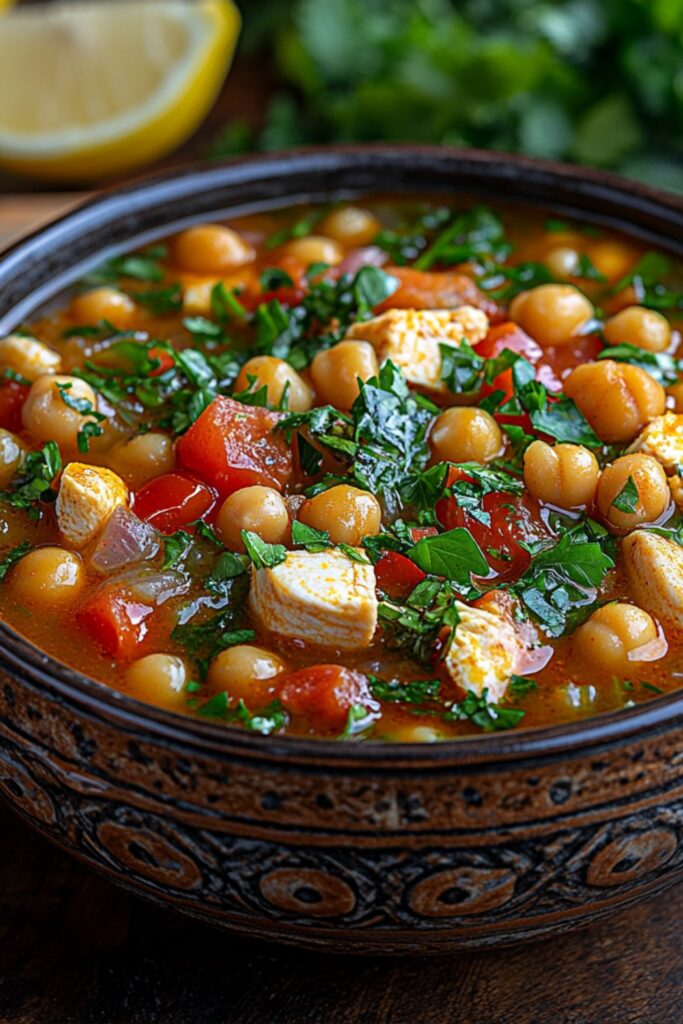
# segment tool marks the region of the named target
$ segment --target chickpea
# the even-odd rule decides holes
[[[109,287],[101,287],[89,291],[77,296],[72,300],[70,308],[70,316],[78,324],[94,324],[104,320],[109,321],[115,328],[124,329],[130,326],[136,307],[132,299],[124,293]]]
[[[553,446],[536,439],[526,450],[524,457],[524,481],[531,494],[542,501],[567,509],[591,506],[594,500],[600,472],[597,460],[593,453],[583,446],[564,443]]]
[[[95,393],[89,384],[78,378],[65,375],[44,375],[35,381],[22,408],[22,422],[26,430],[38,440],[43,442],[54,439],[61,448],[75,449],[77,442],[77,434],[88,419],[88,415],[80,413],[65,403],[58,386],[68,386],[67,394],[70,398],[87,400],[94,410],[97,402]]]
[[[299,520],[305,524],[316,529],[329,532],[331,543],[358,546],[364,537],[380,533],[382,513],[378,500],[369,492],[341,483],[307,500],[300,510],[298,516]]]
[[[282,251],[287,255],[295,259],[305,267],[318,263],[323,263],[331,265],[335,265],[343,259],[344,253],[340,245],[334,240],[321,236],[312,235],[306,237],[292,240],[286,243]]]
[[[32,550],[22,558],[10,572],[9,582],[15,598],[20,604],[37,605],[47,608],[54,608],[72,602],[78,595],[84,583],[84,573],[82,563],[78,555],[56,546],[46,546]]]
[[[289,517],[286,504],[279,492],[269,487],[254,485],[236,491],[223,501],[217,516],[215,526],[217,534],[229,549],[241,552],[245,550],[241,535],[242,530],[252,531],[268,543],[285,543],[289,534]]]
[[[627,343],[650,352],[661,352],[667,349],[671,341],[671,329],[668,321],[661,313],[638,306],[629,306],[608,319],[604,326],[604,336],[609,345],[617,345]]]
[[[656,459],[648,455],[636,453],[618,458],[603,470],[598,485],[596,498],[598,510],[605,521],[615,532],[627,532],[646,523],[652,523],[658,520],[670,505],[671,497],[667,479],[664,469]],[[631,479],[638,492],[637,501],[634,496],[635,511],[631,512],[622,511],[613,504],[628,484]]]
[[[26,450],[22,442],[17,436],[6,430],[0,428],[0,489],[6,489],[22,463],[26,454]]]
[[[573,651],[591,664],[610,673],[620,674],[628,672],[639,662],[655,660],[666,652],[666,643],[657,643],[659,637],[658,628],[650,615],[639,607],[627,603],[613,602],[597,609],[577,630],[573,639]]]
[[[348,247],[355,247],[364,246],[371,243],[380,230],[381,226],[377,218],[371,213],[363,208],[352,206],[347,206],[333,211],[327,215],[320,225],[321,234],[330,238],[342,245]]]
[[[591,246],[589,255],[596,269],[605,276],[610,284],[625,276],[632,267],[638,257],[638,253],[629,245],[621,241],[609,240],[605,239],[596,242]]]
[[[607,443],[619,443],[632,441],[646,424],[664,412],[666,397],[663,387],[644,370],[639,367],[606,359],[577,366],[564,381],[564,391],[576,404],[600,439]]]
[[[594,313],[593,307],[588,298],[572,285],[552,284],[544,284],[522,293],[513,299],[510,305],[510,317],[544,348],[560,346],[570,343],[583,325],[593,317]]]
[[[544,262],[554,277],[564,280],[575,274],[579,266],[579,255],[576,250],[567,246],[558,246],[548,251],[544,258]]]
[[[175,458],[173,444],[170,438],[162,433],[151,431],[147,433],[135,435],[115,445],[108,454],[107,460],[109,468],[113,469],[132,489],[137,490],[152,479],[163,474],[172,472],[175,467]]]
[[[172,248],[172,257],[175,264],[183,270],[200,274],[219,274],[232,270],[252,261],[255,255],[254,250],[237,232],[225,226],[212,224],[206,224],[187,229],[176,236]]]
[[[487,412],[479,408],[463,406],[448,408],[437,417],[431,430],[430,443],[434,457],[440,461],[486,463],[501,454],[503,447],[503,439],[501,431],[494,418]]]
[[[61,365],[61,359],[59,354],[41,342],[33,338],[20,335],[10,335],[0,339],[0,368],[5,369],[11,369],[28,380],[33,381],[44,374],[59,372]]]
[[[187,694],[185,687],[188,680],[187,666],[182,658],[174,655],[159,653],[143,657],[133,662],[128,668],[125,679],[129,692],[134,696],[146,702],[173,710],[183,710],[186,706]]]
[[[683,380],[680,380],[679,382],[667,388],[667,395],[673,399],[673,410],[677,413],[683,413]]]
[[[237,391],[247,390],[250,386],[249,376],[256,379],[252,385],[256,390],[264,385],[267,389],[268,404],[276,406],[280,404],[285,396],[288,407],[292,412],[305,412],[311,408],[313,400],[312,390],[300,375],[284,360],[265,355],[252,357],[243,366],[234,384]]]
[[[340,342],[331,348],[320,352],[314,357],[310,370],[313,383],[319,398],[324,402],[345,410],[350,409],[359,394],[358,377],[364,382],[378,375],[379,369],[375,350],[368,342],[348,340]]]
[[[212,692],[226,692],[236,702],[242,699],[251,709],[268,700],[271,692],[273,680],[285,671],[286,665],[277,655],[260,647],[244,644],[234,646],[219,653],[210,664],[207,677],[208,688]]]

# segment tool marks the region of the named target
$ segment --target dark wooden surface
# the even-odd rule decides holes
[[[139,902],[95,876],[39,838],[0,804],[0,1024],[683,1024],[683,887],[603,924],[562,939],[505,951],[455,955],[443,959],[376,960],[329,956],[259,944],[207,929]],[[202,155],[217,126],[235,113],[257,123],[269,84],[267,75],[240,62],[207,124],[181,152],[163,163],[167,166]],[[75,201],[71,194],[32,195],[27,184],[0,179],[0,245]]]
[[[221,933],[165,913],[119,891],[49,845],[0,804],[0,1022],[11,1024],[680,1024],[683,1019],[683,887],[602,924],[555,941],[496,952],[456,954],[446,958],[388,960],[339,957],[262,944]]]

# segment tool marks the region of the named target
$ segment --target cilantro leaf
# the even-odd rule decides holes
[[[255,569],[272,568],[285,561],[287,554],[287,549],[281,544],[269,544],[264,541],[253,531],[242,530],[241,534],[245,549]]]
[[[303,523],[298,520],[293,520],[291,528],[293,545],[299,545],[304,546],[309,550],[320,550],[330,546],[330,536],[329,532],[316,529]]]
[[[439,699],[441,682],[437,679],[413,680],[403,683],[396,679],[386,681],[375,675],[368,675],[371,692],[376,699],[388,702],[395,702],[413,704],[421,704]]]
[[[0,493],[0,501],[26,511],[31,518],[39,518],[38,502],[53,502],[56,498],[56,492],[51,486],[54,479],[63,466],[58,446],[54,441],[48,441],[40,451],[29,453],[13,483],[12,489]]]
[[[553,546],[535,554],[528,569],[512,588],[550,637],[560,636],[571,627],[573,617],[583,608],[594,603],[597,592],[606,575],[615,565],[613,558],[605,552],[600,542],[583,539],[580,533],[569,531]]]
[[[637,485],[633,477],[630,474],[627,480],[623,487],[611,503],[611,506],[624,513],[635,513],[640,497]]]
[[[417,585],[403,604],[387,599],[379,603],[378,615],[383,631],[385,642],[389,648],[402,650],[419,662],[432,663],[437,640],[442,640],[446,650],[449,637],[443,633],[448,630],[451,637],[459,619],[456,604],[458,594],[451,582],[429,577]]]
[[[434,575],[444,577],[461,587],[470,588],[472,574],[486,576],[489,572],[489,565],[481,549],[470,532],[466,528],[459,527],[447,532],[419,540],[407,553],[409,558],[425,572]]]
[[[450,712],[443,716],[447,720],[468,720],[486,732],[510,729],[518,725],[525,713],[522,709],[508,708],[488,701],[488,692],[485,688],[483,693],[479,696],[470,691],[461,702],[453,706]]]
[[[227,723],[238,723],[250,730],[266,735],[276,731],[280,731],[287,723],[288,717],[281,703],[276,700],[261,710],[252,713],[242,699],[235,707],[231,706],[227,692],[223,691],[214,696],[197,710],[197,714],[206,718],[217,719]]]
[[[31,544],[28,540],[24,540],[7,552],[0,562],[0,582],[4,581],[7,574],[12,567],[26,555],[31,548]]]

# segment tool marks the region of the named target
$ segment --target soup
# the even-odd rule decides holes
[[[85,279],[65,304],[0,342],[0,613],[6,622],[55,658],[122,692],[174,711],[255,730],[332,738],[429,742],[495,730],[555,724],[631,705],[680,686],[683,672],[683,382],[679,382],[683,284],[679,265],[628,237],[524,210],[381,196],[188,228],[159,245],[108,260]]]

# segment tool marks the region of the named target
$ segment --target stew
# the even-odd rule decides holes
[[[477,732],[560,723],[638,702],[679,687],[683,672],[683,352],[683,277],[680,264],[629,237],[526,210],[379,196],[357,205],[334,203],[191,227],[159,245],[111,259],[95,269],[61,305],[0,343],[0,616],[50,655],[110,686],[171,710],[255,730],[337,738],[428,742]]]

